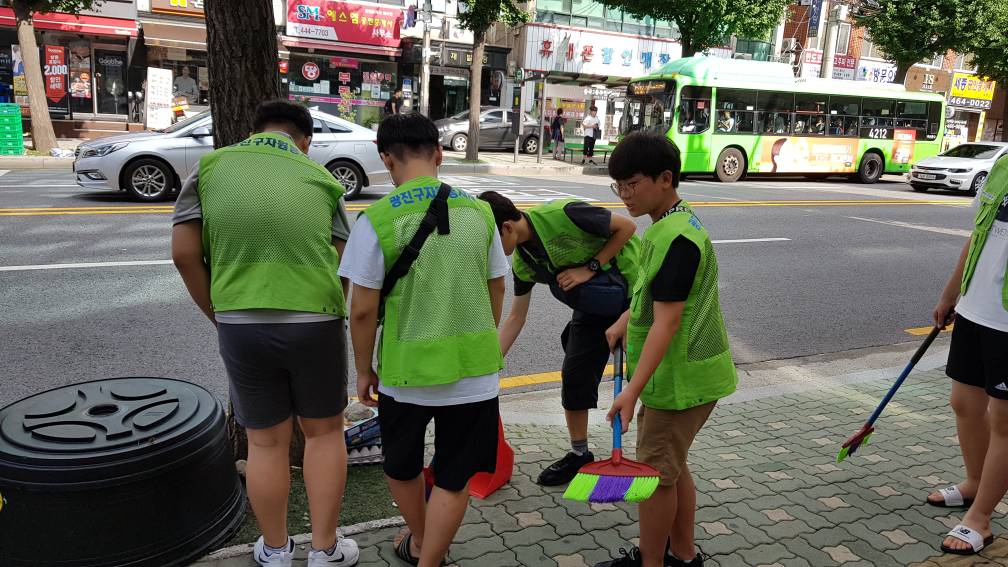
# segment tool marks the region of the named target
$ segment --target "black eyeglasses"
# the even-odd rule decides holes
[[[638,184],[643,181],[643,178],[634,181],[623,183],[617,182],[610,185],[611,191],[618,197],[632,197],[634,194]]]

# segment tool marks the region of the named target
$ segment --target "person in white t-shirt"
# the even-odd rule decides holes
[[[597,107],[591,106],[589,115],[583,119],[582,124],[584,131],[584,143],[582,164],[588,163],[595,164],[593,160],[595,143],[600,131],[599,129],[600,121],[597,115],[598,111]]]
[[[971,237],[963,249],[956,267],[941,296],[933,314],[935,325],[941,327],[955,319],[946,373],[952,379],[951,404],[956,416],[958,434],[966,472],[966,480],[930,494],[926,502],[934,506],[969,509],[960,523],[949,532],[941,547],[947,553],[972,555],[993,542],[990,521],[995,508],[1008,491],[1008,281],[1008,159],[1001,159],[992,170],[985,186],[976,197],[977,213]]]

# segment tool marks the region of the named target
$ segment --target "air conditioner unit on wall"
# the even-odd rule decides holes
[[[784,38],[782,42],[781,49],[781,53],[792,53],[797,52],[799,48],[797,38]]]

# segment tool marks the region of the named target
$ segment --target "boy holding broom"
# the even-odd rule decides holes
[[[662,135],[635,133],[622,140],[613,153],[608,166],[613,190],[633,217],[649,215],[654,223],[643,234],[638,282],[634,289],[630,308],[606,334],[612,349],[626,344],[629,383],[614,401],[607,417],[611,420],[619,411],[624,432],[633,418],[638,398],[643,404],[638,414],[637,459],[659,470],[659,487],[650,499],[640,504],[640,545],[612,561],[601,563],[596,567],[626,567],[699,566],[704,561],[694,548],[695,486],[687,466],[687,454],[693,440],[710,415],[718,399],[733,393],[738,381],[719,304],[717,263],[711,240],[690,206],[677,195],[681,162],[678,149]]]

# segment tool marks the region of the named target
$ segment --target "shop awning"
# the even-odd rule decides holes
[[[147,45],[185,49],[206,50],[206,29],[204,25],[148,21],[141,20],[141,25],[144,35],[144,40]]]
[[[126,37],[134,37],[138,34],[136,22],[132,20],[85,15],[77,16],[60,13],[46,13],[33,16],[34,27],[38,30],[51,30],[85,34]],[[16,19],[12,8],[0,8],[0,25],[16,27]]]
[[[361,54],[388,56],[399,57],[403,51],[399,48],[334,41],[323,41],[299,38],[283,35],[280,40],[285,47],[293,48],[313,49],[323,51],[347,52]]]

